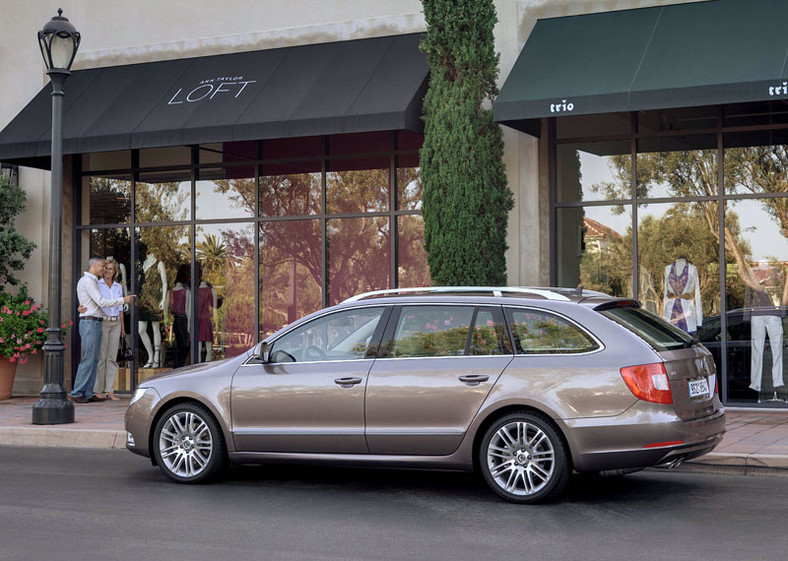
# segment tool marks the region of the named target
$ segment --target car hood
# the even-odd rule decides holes
[[[247,352],[235,357],[224,359],[193,365],[186,366],[158,374],[147,379],[139,385],[146,388],[150,382],[155,382],[160,380],[177,376],[195,374],[207,371],[235,362],[241,363],[245,361],[249,354],[249,350]]]

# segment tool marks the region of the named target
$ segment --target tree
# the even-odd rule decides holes
[[[494,51],[493,28],[497,20],[492,0],[422,0],[428,31],[420,48],[426,53],[431,69],[429,88],[424,100],[425,139],[420,154],[421,169],[424,186],[423,212],[425,228],[425,241],[432,280],[439,285],[505,284],[507,279],[505,258],[508,211],[513,208],[513,197],[508,187],[503,162],[503,144],[501,128],[493,121],[492,110],[482,106],[498,94],[496,82],[499,56]]]
[[[22,188],[11,185],[7,177],[0,172],[0,289],[5,285],[17,285],[20,281],[14,276],[13,271],[21,271],[35,248],[36,244],[26,239],[15,230],[15,219],[24,209],[26,205],[26,196]]]

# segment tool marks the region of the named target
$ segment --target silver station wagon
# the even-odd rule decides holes
[[[492,490],[511,502],[530,503],[552,498],[566,486],[572,471],[624,473],[656,465],[672,466],[712,451],[725,434],[725,413],[717,394],[715,366],[709,351],[690,336],[641,308],[638,302],[580,289],[440,287],[378,291],[359,295],[336,306],[316,312],[275,333],[243,355],[223,361],[182,368],[145,381],[135,393],[125,416],[128,450],[147,457],[175,482],[196,483],[216,477],[228,463],[318,462],[480,471]]]

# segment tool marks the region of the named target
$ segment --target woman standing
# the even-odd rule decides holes
[[[122,306],[101,308],[106,317],[102,323],[102,337],[94,393],[99,394],[103,393],[109,399],[113,401],[120,400],[114,394],[114,385],[118,367],[116,360],[121,337],[125,337],[125,331]],[[118,274],[117,262],[111,257],[107,257],[105,264],[102,277],[98,282],[99,291],[106,298],[123,298],[123,291],[121,285],[116,281]]]

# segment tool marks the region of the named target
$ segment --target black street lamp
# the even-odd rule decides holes
[[[64,383],[63,355],[65,347],[62,341],[60,314],[61,303],[62,195],[63,164],[62,145],[62,103],[64,94],[63,87],[80,44],[80,34],[59,9],[57,14],[38,33],[38,41],[52,86],[52,136],[51,159],[50,230],[48,294],[48,315],[47,340],[43,346],[45,383],[40,393],[40,398],[33,406],[33,424],[62,424],[74,422],[74,406],[67,398]]]

